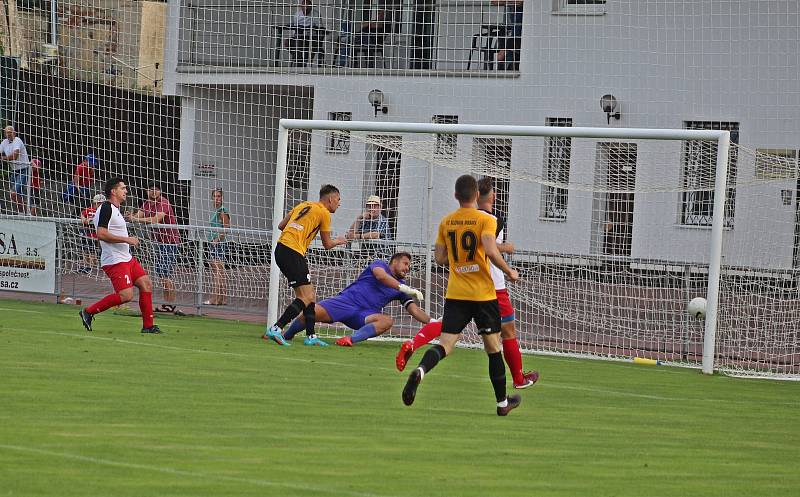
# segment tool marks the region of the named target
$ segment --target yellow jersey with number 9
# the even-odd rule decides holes
[[[318,232],[331,232],[331,215],[327,208],[320,202],[315,202],[305,201],[294,207],[290,213],[288,222],[284,228],[278,240],[278,242],[305,256],[306,251]]]
[[[450,267],[446,298],[451,299],[478,301],[489,301],[497,298],[489,266],[489,261],[481,240],[482,234],[489,234],[494,240],[496,229],[496,218],[475,208],[460,208],[441,219],[436,244],[446,247]]]

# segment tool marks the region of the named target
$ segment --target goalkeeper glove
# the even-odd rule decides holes
[[[422,292],[408,286],[404,284],[399,284],[398,290],[408,295],[416,298],[417,300],[422,301],[424,300],[424,296]]]

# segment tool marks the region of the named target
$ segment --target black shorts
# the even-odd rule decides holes
[[[442,321],[442,333],[460,334],[470,321],[474,320],[476,326],[479,334],[490,334],[500,332],[501,324],[499,306],[497,300],[483,301],[472,301],[464,300],[446,299]]]
[[[276,243],[274,258],[281,272],[288,280],[290,287],[295,288],[310,284],[310,275],[306,259],[304,256],[280,243]]]

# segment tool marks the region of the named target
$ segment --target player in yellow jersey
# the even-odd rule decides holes
[[[443,218],[439,226],[435,249],[435,259],[438,264],[449,264],[449,275],[442,324],[442,333],[439,344],[428,349],[417,367],[411,373],[402,393],[402,400],[408,406],[414,402],[417,388],[426,373],[433,369],[439,362],[452,352],[460,334],[469,322],[474,320],[489,360],[489,375],[497,400],[497,415],[504,416],[519,405],[522,399],[517,395],[506,397],[506,379],[499,332],[501,328],[499,306],[489,266],[489,260],[506,275],[510,281],[518,280],[518,273],[507,264],[500,254],[496,242],[496,217],[477,209],[478,183],[472,175],[462,175],[455,183],[455,198],[459,201],[460,207]]]
[[[274,253],[275,262],[294,290],[296,298],[285,310],[276,323],[267,330],[263,338],[285,346],[291,345],[283,338],[282,329],[302,312],[305,320],[306,332],[305,345],[327,346],[328,344],[316,337],[314,333],[315,317],[315,290],[310,281],[310,275],[305,254],[309,246],[319,232],[324,249],[330,249],[347,243],[344,237],[333,239],[331,233],[331,214],[336,211],[340,203],[340,192],[335,186],[327,184],[322,186],[318,202],[305,201],[294,207],[283,219],[278,226],[282,233],[277,242]]]

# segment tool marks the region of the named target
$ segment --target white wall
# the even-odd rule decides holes
[[[329,112],[353,112],[353,120],[429,122],[434,114],[458,114],[460,123],[501,123],[542,125],[548,117],[572,117],[574,126],[679,128],[688,120],[740,122],[740,141],[745,147],[800,148],[800,76],[797,1],[699,2],[684,0],[659,2],[613,1],[604,16],[564,16],[552,14],[549,2],[526,2],[521,69],[520,74],[479,72],[409,76],[328,71],[323,73],[295,72],[178,71],[176,62],[169,77],[179,93],[191,83],[255,85],[260,89],[271,83],[314,86],[313,117],[326,120]],[[795,208],[780,204],[780,189],[796,189],[793,180],[745,188],[753,179],[753,171],[740,164],[735,227],[725,233],[726,264],[758,264],[768,256],[770,266],[791,266]],[[568,217],[565,223],[539,220],[541,187],[532,183],[512,183],[511,227],[530,227],[512,231],[518,246],[532,250],[585,254],[592,248],[592,199],[591,193],[570,192]],[[710,229],[679,226],[680,194],[676,192],[636,193],[633,256],[706,262]],[[363,177],[365,151],[355,143],[348,156],[320,155],[312,157],[311,191],[327,177],[326,165],[344,174],[340,187],[346,199],[362,199],[359,183]],[[637,188],[657,183],[680,187],[680,151],[670,144],[659,150],[640,147],[637,168]],[[453,170],[435,174],[433,218],[455,207],[452,191]],[[403,158],[400,195],[412,205],[422,205],[417,189],[419,178],[412,160]],[[511,168],[541,175],[542,154],[529,153],[515,140]],[[402,214],[397,236],[418,241],[424,240],[420,216]],[[598,99],[609,92],[619,100],[622,119],[607,124]],[[384,91],[389,114],[375,116],[366,95],[374,87]],[[239,117],[229,120],[230,132],[245,141],[253,140],[251,124]],[[572,180],[592,180],[594,161],[573,163]],[[214,145],[197,146],[200,133],[215,134],[211,129],[195,132],[194,157],[207,157]],[[250,99],[250,93],[233,90],[207,97],[213,100]],[[348,206],[352,211],[335,216],[336,229],[345,230],[357,208]],[[575,155],[590,156],[594,142],[574,143]],[[274,152],[261,151],[252,156],[255,163],[274,161]],[[229,104],[208,102],[213,113],[252,112],[243,108],[234,112],[221,109]],[[260,141],[265,150],[274,150],[273,134]],[[274,130],[275,116],[264,114],[262,124]],[[197,123],[204,118],[198,106]]]

